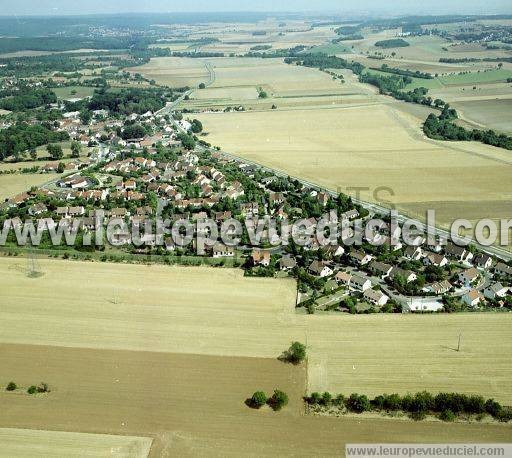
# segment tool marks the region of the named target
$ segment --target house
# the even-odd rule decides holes
[[[372,256],[367,254],[364,252],[357,251],[355,250],[351,250],[349,254],[349,257],[352,262],[357,265],[363,266],[369,263],[373,258]]]
[[[47,211],[47,206],[42,203],[36,203],[29,208],[28,212],[31,216],[35,216],[45,212]]]
[[[390,277],[393,281],[394,280],[398,277],[403,277],[406,281],[407,283],[411,283],[417,279],[417,275],[413,272],[409,270],[405,270],[401,268],[397,267],[393,267],[389,274],[389,279]]]
[[[285,202],[285,198],[283,194],[281,193],[280,193],[273,192],[269,193],[269,202],[271,206],[277,206],[282,204]]]
[[[512,267],[508,265],[501,262],[497,264],[494,269],[497,274],[499,275],[512,276]]]
[[[329,201],[330,197],[327,193],[323,192],[319,192],[316,197],[317,197],[317,201],[323,206],[326,206]]]
[[[269,250],[255,249],[254,249],[251,256],[254,265],[270,266],[271,254]]]
[[[411,260],[419,260],[423,255],[423,250],[418,246],[409,246],[405,249],[404,253],[404,257]]]
[[[468,287],[472,285],[479,277],[479,273],[477,269],[473,267],[473,268],[466,269],[458,274],[458,278],[460,283],[465,286]]]
[[[361,276],[357,275],[352,275],[349,281],[349,286],[351,289],[364,292],[372,287],[372,284],[370,280],[366,277]]]
[[[332,275],[334,271],[330,268],[326,262],[315,260],[310,265],[308,270],[312,275],[317,276],[321,278],[324,278]]]
[[[339,271],[335,276],[335,280],[340,283],[345,285],[349,285],[352,275],[346,272],[342,271]]]
[[[504,298],[507,294],[509,290],[509,288],[508,287],[504,287],[501,283],[495,283],[484,290],[484,294],[485,298],[493,300],[499,298]]]
[[[127,209],[125,208],[115,208],[110,211],[110,216],[113,218],[123,218],[127,216],[128,214]]]
[[[75,217],[82,216],[85,214],[85,208],[81,206],[76,206],[78,207],[69,207],[68,211],[68,215],[71,217]]]
[[[350,210],[341,214],[341,218],[349,221],[355,219],[359,217],[359,212],[355,209],[351,209],[353,210]]]
[[[341,256],[345,253],[345,249],[341,245],[335,244],[337,245],[329,245],[324,248],[326,256],[331,258],[334,257]]]
[[[381,278],[385,278],[389,275],[393,268],[394,267],[388,264],[376,261],[372,261],[369,266],[371,270],[374,274],[379,276]]]
[[[463,247],[451,243],[446,245],[445,252],[447,256],[455,259],[460,262],[469,262],[473,259],[473,255],[470,251]]]
[[[57,216],[64,218],[68,216],[68,207],[58,207],[57,206],[56,211]]]
[[[423,260],[424,265],[428,266],[429,265],[440,267],[443,267],[448,264],[448,260],[445,256],[438,253],[429,252]]]
[[[473,307],[475,307],[479,304],[484,300],[484,298],[480,292],[476,290],[473,289],[467,293],[462,297],[462,302],[467,305]]]
[[[477,268],[484,269],[488,269],[492,266],[493,262],[493,260],[491,256],[485,253],[481,253],[476,256],[474,260],[474,264]]]
[[[279,262],[280,270],[285,271],[289,271],[295,268],[297,264],[297,263],[294,257],[290,255],[284,255],[280,260]]]
[[[443,281],[433,283],[429,285],[427,285],[422,289],[426,292],[432,293],[437,295],[441,295],[447,293],[451,288],[452,290],[452,286],[447,280],[443,280]]]
[[[234,247],[228,246],[222,243],[215,243],[213,246],[212,251],[212,255],[214,258],[227,257],[233,257],[235,253],[235,251]]]
[[[363,296],[368,302],[374,305],[382,307],[383,306],[389,301],[389,297],[380,291],[378,291],[371,289],[366,289],[368,290],[364,291]]]

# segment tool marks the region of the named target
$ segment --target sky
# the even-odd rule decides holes
[[[391,14],[396,16],[408,14],[433,14],[512,13],[512,0],[490,0],[485,2],[481,0],[431,0],[427,2],[422,0],[269,0],[88,0],[0,0],[0,15],[54,15],[139,12],[210,12],[243,11],[266,12],[324,12],[341,13],[346,12]]]

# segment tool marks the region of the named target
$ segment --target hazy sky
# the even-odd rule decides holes
[[[103,13],[144,12],[192,12],[201,11],[205,12],[246,11],[266,12],[277,11],[292,11],[355,12],[383,12],[395,15],[415,13],[428,14],[453,13],[465,14],[478,13],[512,13],[512,0],[492,0],[488,1],[476,0],[390,0],[252,0],[93,0],[80,1],[72,0],[0,0],[0,15],[51,15]]]

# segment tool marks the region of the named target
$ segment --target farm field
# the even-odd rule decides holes
[[[512,318],[510,314],[474,314],[436,315],[308,316],[295,313],[295,282],[288,280],[243,278],[241,271],[227,269],[185,268],[40,260],[43,277],[27,278],[25,259],[1,257],[0,262],[0,343],[69,347],[96,350],[122,350],[234,357],[264,358],[272,364],[293,339],[305,342],[309,346],[308,385],[309,390],[357,391],[375,395],[390,390],[403,393],[425,389],[459,391],[490,396],[507,403],[512,402],[512,388],[507,381],[512,375],[509,358],[512,347],[512,337],[509,332]],[[463,352],[453,352],[459,333],[463,334]],[[142,276],[147,279],[143,284],[138,280]],[[136,436],[140,432],[127,431]],[[80,295],[76,294],[78,283]]]
[[[13,458],[38,458],[42,456],[52,456],[52,458],[66,458],[77,455],[91,457],[110,456],[116,458],[144,458],[148,456],[152,440],[148,438],[124,436],[118,435],[90,434],[66,432],[0,428],[0,455]]]
[[[469,100],[452,103],[453,107],[464,117],[468,118],[477,123],[483,126],[487,126],[498,131],[510,134],[512,133],[512,92],[510,98],[479,100]]]
[[[86,433],[101,430],[110,435],[149,437],[153,439],[149,457],[182,456],[342,456],[346,442],[417,441],[506,442],[510,440],[510,427],[502,425],[453,424],[448,426],[439,422],[412,422],[399,420],[315,417],[303,415],[301,397],[304,393],[305,373],[304,368],[290,366],[273,359],[220,357],[143,352],[77,349],[39,346],[0,345],[0,360],[3,372],[25,384],[38,377],[48,381],[52,390],[49,394],[35,398],[21,393],[0,393],[4,413],[0,417],[0,426],[37,429],[49,426],[61,430],[72,427]],[[278,387],[290,395],[290,405],[277,414],[266,407],[257,412],[244,406],[244,400],[257,389],[269,392]]]
[[[6,199],[27,191],[34,186],[39,186],[52,180],[60,176],[59,174],[53,174],[10,174],[0,175],[0,202],[2,202]]]
[[[154,79],[158,84],[178,88],[189,86],[195,86],[202,82],[208,82],[208,73],[202,59],[171,57],[163,57],[159,58],[153,58],[149,63],[142,66],[126,69],[134,73],[139,73],[150,79]]]
[[[425,203],[434,209],[444,206],[444,202],[459,202],[460,210],[437,222],[445,225],[457,218],[472,216],[484,206],[493,212],[485,216],[496,219],[509,217],[512,192],[512,184],[509,179],[512,162],[507,151],[475,143],[431,141],[424,138],[421,131],[421,124],[425,118],[420,118],[401,108],[403,104],[389,102],[381,105],[288,111],[280,110],[270,113],[224,113],[203,114],[198,116],[209,135],[209,142],[237,155],[341,192],[350,192],[349,187],[368,187],[361,195],[365,200],[376,201],[373,190],[380,186],[392,188],[394,195],[382,192],[382,197],[393,202],[400,209],[410,210],[419,202],[422,210]],[[478,193],[474,194],[475,172],[478,168]]]

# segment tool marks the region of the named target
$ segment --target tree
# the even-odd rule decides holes
[[[85,109],[81,111],[79,116],[82,123],[82,124],[87,125],[91,122],[92,118],[92,114],[90,110]]]
[[[65,169],[65,164],[63,162],[59,162],[57,169],[58,174],[59,173],[63,173]]]
[[[286,360],[294,364],[299,364],[305,360],[306,356],[306,346],[299,342],[293,342],[290,347],[286,353]]]
[[[265,393],[261,391],[256,391],[252,396],[250,400],[250,406],[254,408],[258,409],[262,407],[266,404],[268,399]]]
[[[183,134],[177,134],[177,139],[181,141],[183,147],[188,150],[192,150],[195,148],[196,144],[194,138],[190,135],[181,133]]]
[[[191,124],[191,131],[196,134],[202,132],[203,130],[203,126],[201,122],[199,120],[195,119],[194,119]]]
[[[37,391],[37,387],[34,385],[30,386],[27,390],[27,393],[30,394],[35,394]]]
[[[199,85],[199,89],[205,89],[206,87],[205,83],[200,83]]]
[[[36,159],[37,161],[37,152],[36,148],[31,148],[30,151],[30,158],[35,161]]]
[[[17,389],[17,385],[16,383],[11,381],[10,384],[9,382],[6,388],[7,391],[15,391]]]
[[[72,158],[79,158],[82,148],[82,147],[80,143],[76,141],[75,141],[71,143]]]
[[[371,409],[370,401],[368,399],[366,395],[360,395],[356,393],[353,393],[346,402],[346,407],[351,411],[357,413],[361,413],[367,411]]]
[[[280,410],[288,404],[289,399],[287,394],[280,390],[276,389],[273,394],[271,398],[268,401],[268,403],[274,411],[278,411]]]
[[[51,157],[56,160],[61,159],[63,156],[63,151],[61,146],[60,145],[52,144],[48,144],[47,146],[47,150]]]

